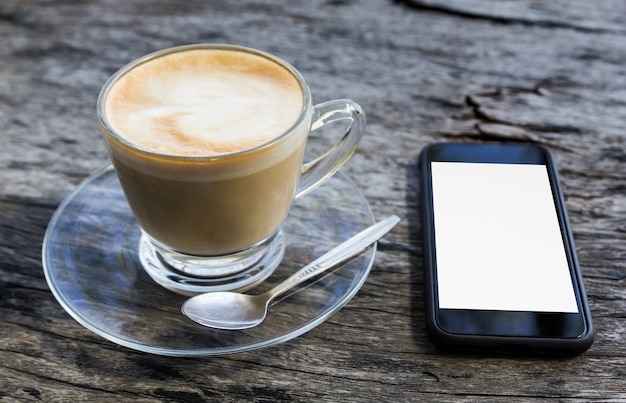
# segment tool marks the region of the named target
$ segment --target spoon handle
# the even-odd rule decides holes
[[[267,292],[271,299],[281,294],[299,284],[360,253],[383,236],[393,228],[400,220],[399,216],[391,215],[383,220],[367,228],[336,247],[311,263],[301,269],[286,280],[271,290]]]

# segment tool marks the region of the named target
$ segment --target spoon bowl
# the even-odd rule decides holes
[[[352,237],[313,262],[301,269],[286,280],[272,289],[262,294],[255,295],[232,292],[216,292],[200,294],[189,299],[182,305],[182,313],[199,324],[209,327],[230,330],[238,330],[251,328],[262,322],[266,317],[269,304],[272,300],[290,289],[315,276],[358,254],[376,242],[396,225],[400,221],[399,217],[392,215]]]
[[[254,295],[231,292],[212,292],[198,295],[184,305],[183,311],[185,315],[200,324],[209,327],[231,330],[247,329],[256,326],[264,320],[267,314],[268,305],[271,300],[267,294]],[[210,306],[210,312],[206,309]]]

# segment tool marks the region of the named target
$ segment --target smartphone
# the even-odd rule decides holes
[[[513,353],[578,354],[589,348],[593,341],[594,331],[562,192],[554,159],[547,149],[534,145],[438,143],[425,147],[420,156],[420,185],[424,252],[427,331],[432,341],[440,347],[451,350]]]

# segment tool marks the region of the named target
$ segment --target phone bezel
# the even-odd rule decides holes
[[[437,143],[426,147],[420,157],[421,199],[424,246],[424,260],[426,272],[426,304],[427,328],[431,337],[437,344],[453,349],[523,351],[536,351],[548,353],[578,353],[587,349],[593,341],[594,332],[590,314],[559,178],[553,156],[546,148],[532,144],[481,144],[459,143]],[[575,313],[488,311],[449,309],[439,309],[437,290],[437,272],[433,209],[431,161],[519,164],[538,164],[546,166],[554,200],[579,312]]]

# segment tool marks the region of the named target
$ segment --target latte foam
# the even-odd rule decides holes
[[[110,90],[105,103],[105,113],[113,129],[128,141],[148,151],[164,154],[187,156],[214,156],[242,151],[261,145],[284,133],[293,126],[301,115],[304,105],[303,91],[297,78],[283,67],[270,60],[254,54],[221,49],[197,49],[164,55],[136,67],[119,79]]]

